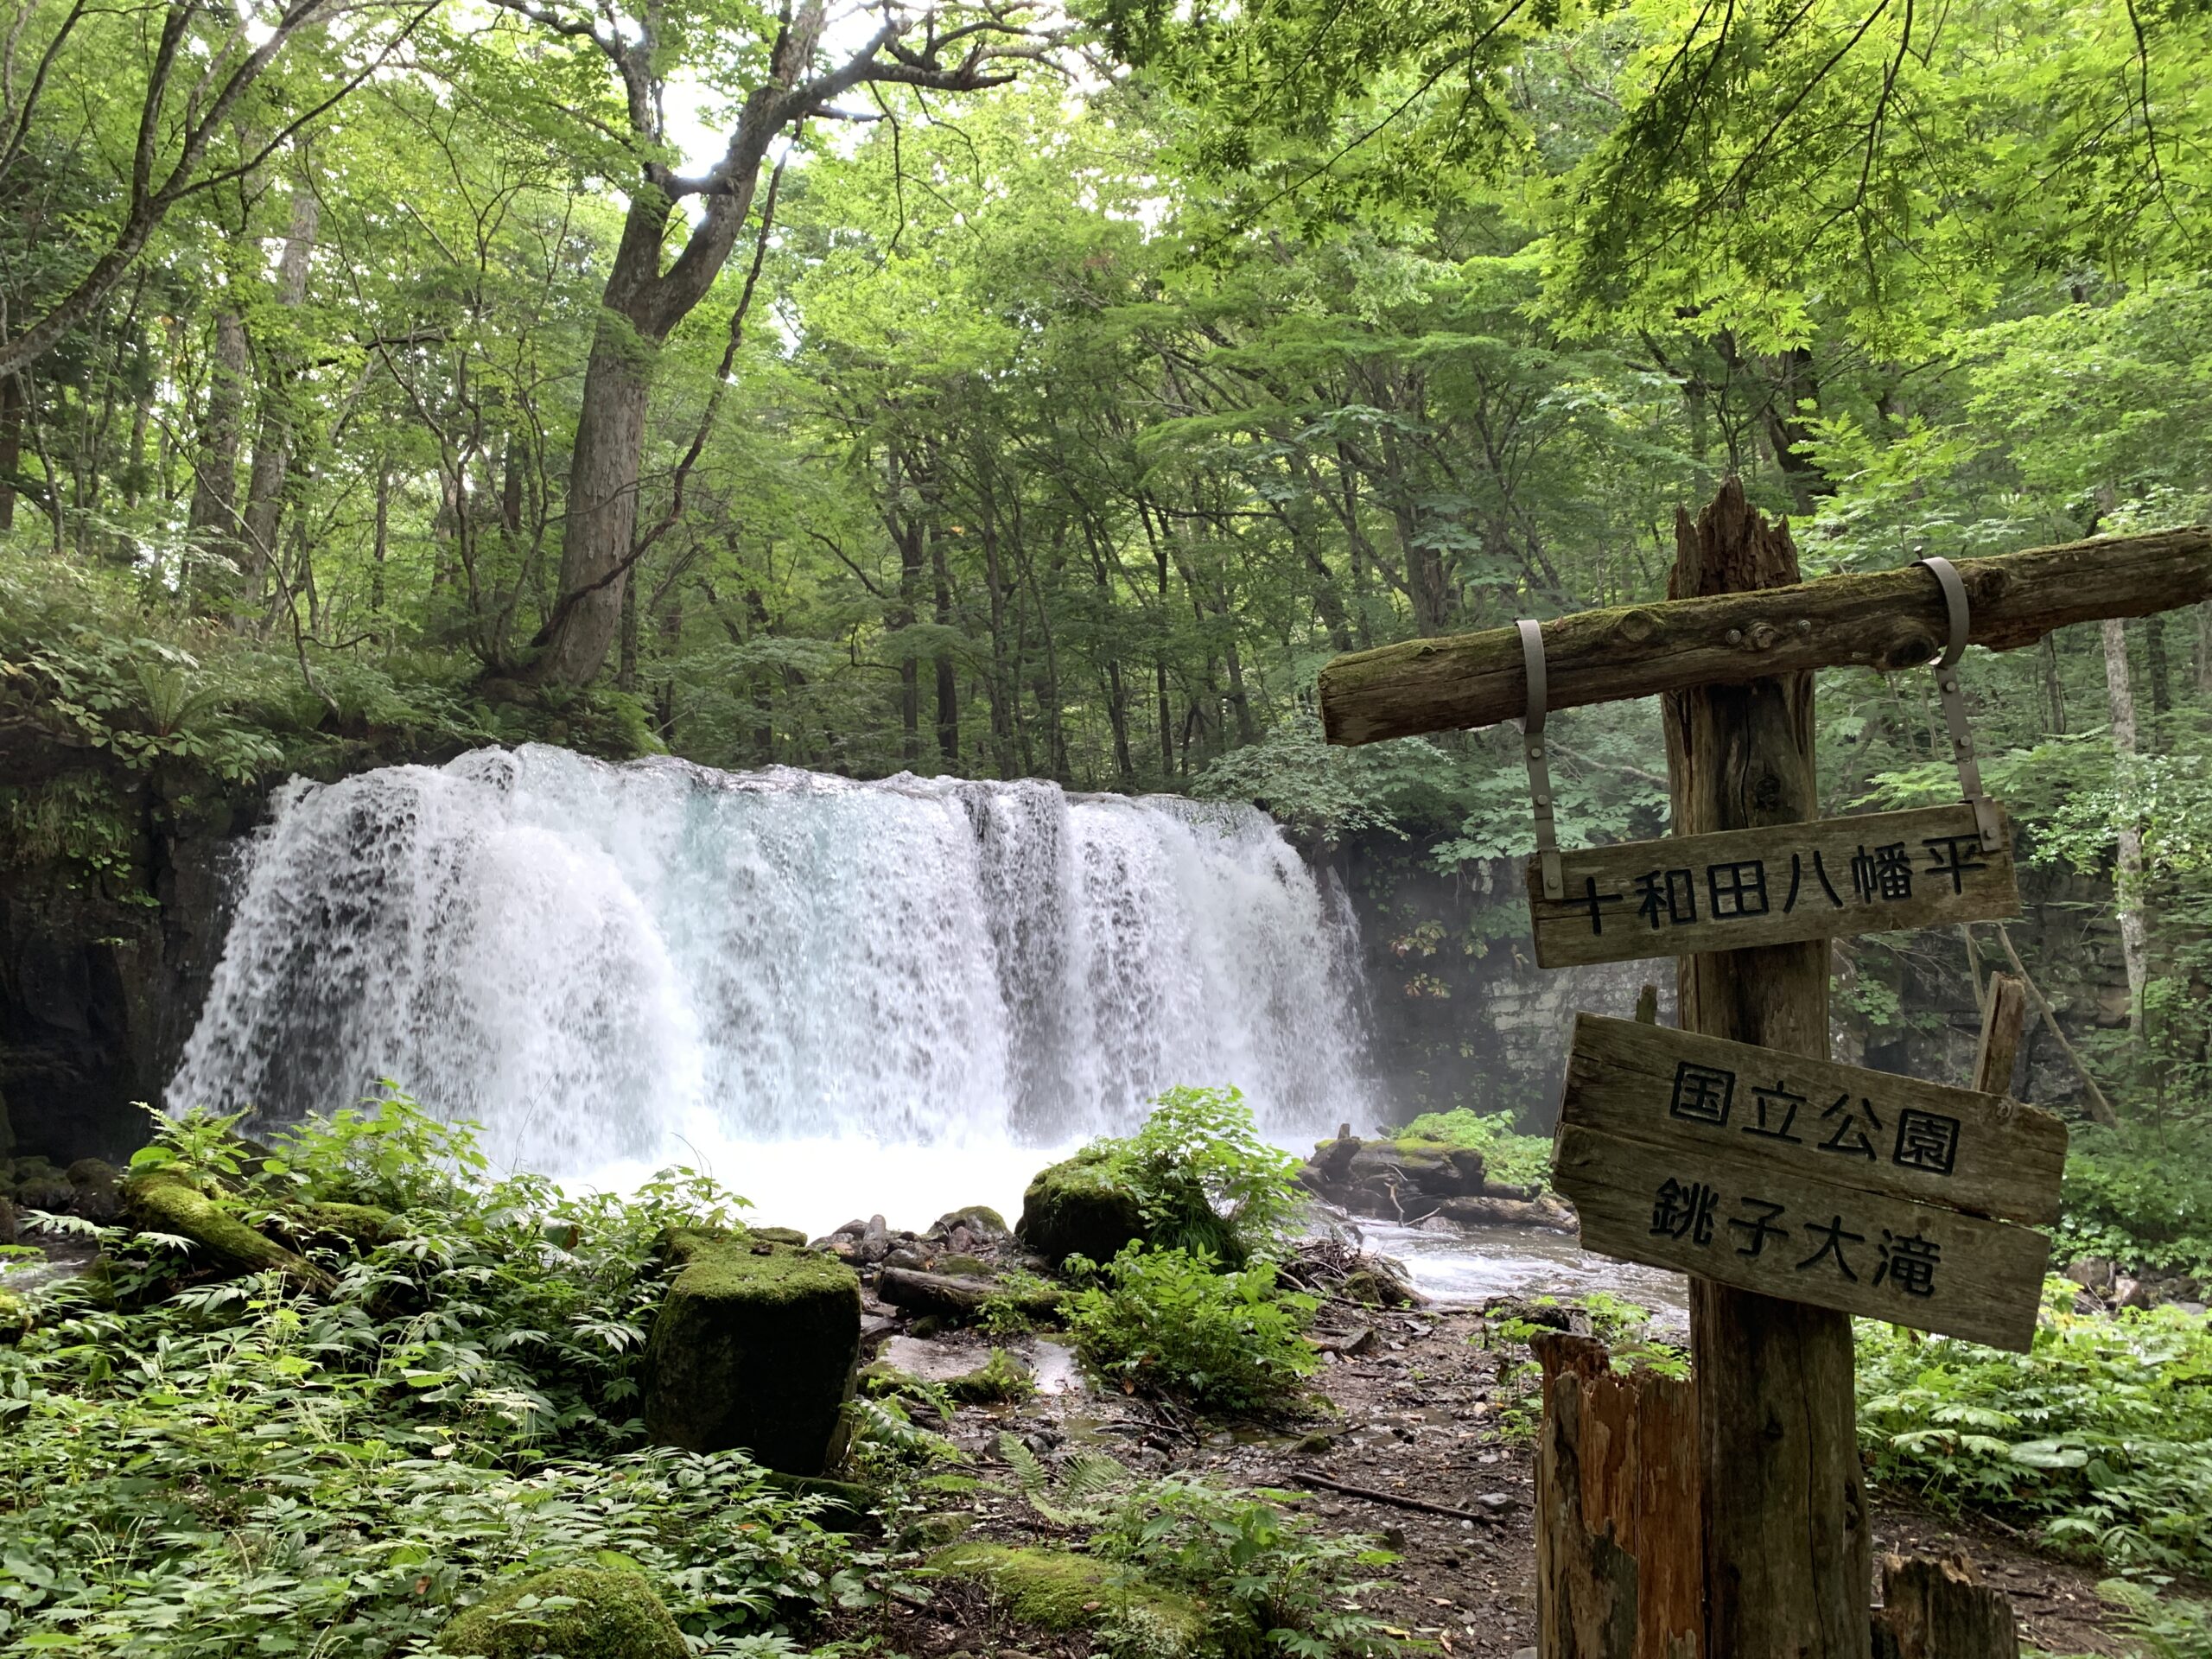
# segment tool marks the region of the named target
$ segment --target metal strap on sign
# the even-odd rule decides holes
[[[1539,623],[1522,619],[1516,623],[1522,645],[1526,682],[1526,711],[1522,726],[1544,893],[1548,899],[1558,900],[1565,898],[1564,879],[1554,822],[1553,794],[1543,737],[1547,712],[1548,683],[1545,654]]]
[[[1967,643],[1970,631],[1970,605],[1962,579],[1948,559],[1928,555],[1916,561],[1934,573],[1943,593],[1948,612],[1948,636],[1944,652],[1932,664],[1966,802],[1973,807],[1984,852],[1997,850],[2000,834],[1995,805],[1983,790],[1957,668]]]

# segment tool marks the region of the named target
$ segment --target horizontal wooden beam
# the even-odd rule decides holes
[[[1576,613],[1543,624],[1550,709],[1587,705],[1832,666],[1892,670],[1923,665],[1940,653],[1948,634],[1946,607],[1935,575],[1916,564],[1885,572],[1830,576],[1789,587]],[[2212,598],[2212,525],[2103,538],[1955,563],[1970,600],[1972,642],[1999,651],[2029,645],[2060,626],[2107,618],[2148,615]],[[1470,635],[1408,641],[1336,658],[1319,677],[1322,716],[1329,741],[1354,745],[1446,729],[1484,727],[1522,715],[1527,694],[1517,632],[1507,626]]]

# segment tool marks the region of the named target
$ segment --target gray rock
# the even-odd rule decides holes
[[[2155,1288],[2148,1281],[2123,1276],[2115,1279],[2113,1286],[2114,1304],[2117,1308],[2145,1309],[2156,1305],[2158,1298]]]
[[[881,1262],[891,1252],[893,1246],[887,1226],[883,1217],[878,1215],[869,1218],[851,1252],[850,1259],[858,1264],[869,1265]]]
[[[918,1250],[906,1245],[901,1245],[888,1251],[884,1259],[885,1266],[917,1271],[926,1268],[928,1262]]]
[[[2109,1297],[2112,1293],[2116,1272],[2115,1265],[2109,1258],[2090,1257],[2077,1260],[2064,1269],[2063,1276],[2101,1296]]]
[[[71,1210],[77,1217],[103,1225],[112,1224],[121,1212],[120,1179],[118,1170],[99,1159],[86,1158],[71,1165],[66,1175],[73,1191]]]
[[[2176,1302],[2171,1305],[2183,1313],[2194,1316],[2202,1316],[2207,1311],[2207,1305],[2202,1301],[2191,1300]]]
[[[48,1171],[19,1179],[16,1190],[16,1200],[20,1208],[58,1213],[69,1213],[75,1200],[76,1190],[67,1179],[49,1167]]]

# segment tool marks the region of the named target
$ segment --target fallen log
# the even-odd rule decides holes
[[[1058,1289],[1018,1290],[987,1278],[937,1274],[919,1270],[887,1267],[880,1273],[874,1290],[880,1300],[909,1312],[960,1320],[979,1318],[988,1302],[1011,1303],[1017,1311],[1032,1319],[1051,1318],[1058,1312],[1063,1294]]]

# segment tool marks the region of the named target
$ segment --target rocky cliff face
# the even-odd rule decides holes
[[[1532,1131],[1552,1125],[1572,1014],[1580,1010],[1630,1017],[1643,984],[1658,988],[1662,1020],[1673,1020],[1675,963],[1662,959],[1550,971],[1535,966],[1518,861],[1495,861],[1445,876],[1425,867],[1421,845],[1377,836],[1328,851],[1360,918],[1377,1056],[1400,1121],[1429,1109],[1516,1110]],[[1955,930],[1874,936],[1838,942],[1834,983],[1833,1055],[1847,1063],[1963,1084],[1970,1075],[1980,1021],[1964,935]],[[2107,884],[2023,870],[2024,919],[2010,925],[2012,939],[2078,1046],[2087,1033],[2126,1026],[2126,988]],[[2024,1098],[2056,1105],[2078,1098],[2082,1083],[2047,1026],[2032,1014],[2013,1092]],[[2003,960],[1992,929],[1980,928],[1984,974]]]
[[[44,1156],[60,1167],[87,1156],[119,1161],[146,1139],[145,1116],[135,1103],[156,1101],[196,1017],[224,938],[226,875],[237,841],[259,813],[258,795],[209,791],[203,783],[138,775],[118,779],[88,770],[96,789],[70,798],[96,802],[101,850],[96,861],[83,856],[85,840],[67,836],[17,835],[0,887],[0,1155]]]

